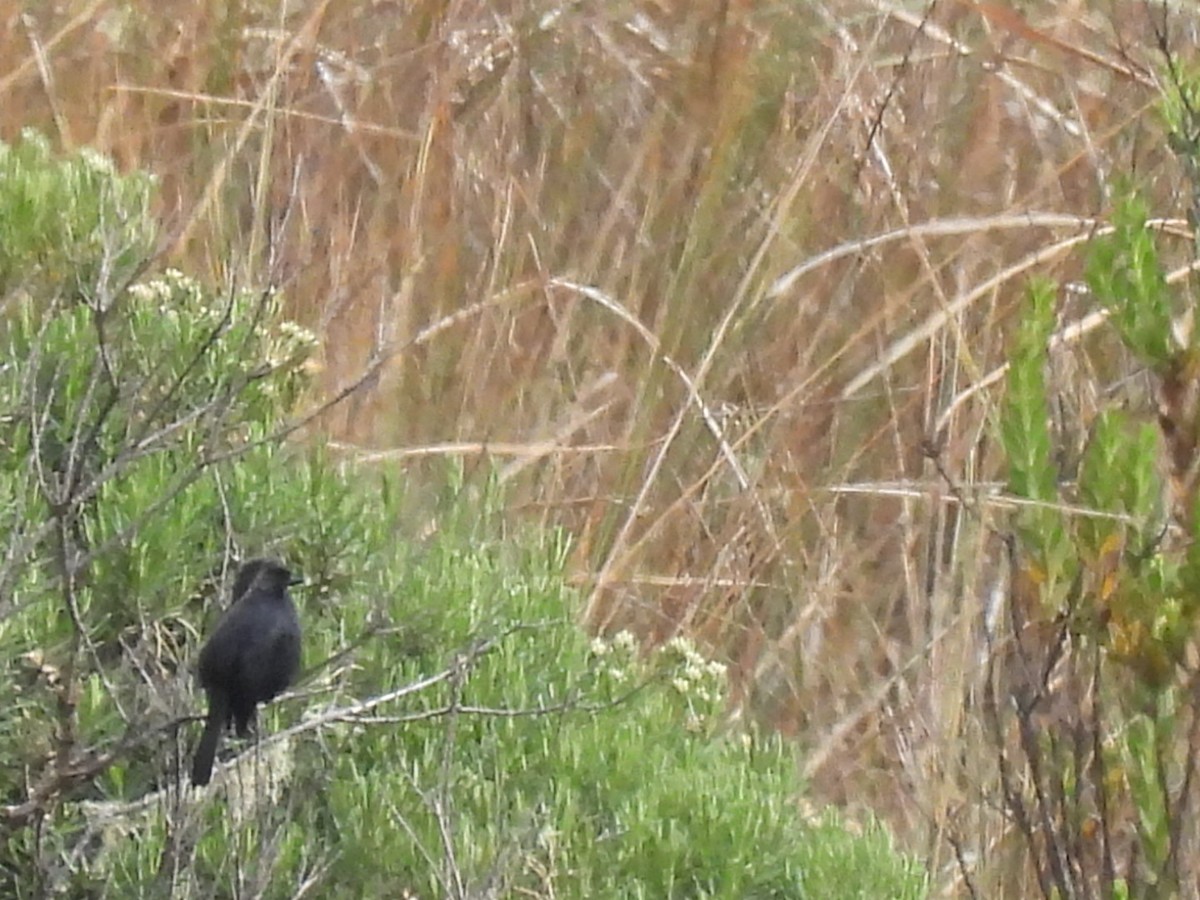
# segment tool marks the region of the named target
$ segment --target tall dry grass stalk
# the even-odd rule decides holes
[[[983,623],[1006,592],[992,431],[1008,326],[1025,277],[1036,270],[1070,283],[1080,268],[1079,246],[1106,208],[1108,180],[1131,172],[1146,182],[1165,214],[1178,209],[1179,176],[1149,109],[1156,97],[1154,20],[1169,19],[1173,51],[1194,56],[1199,16],[1189,4],[1072,2],[914,4],[873,0],[530,3],[461,0],[20,4],[0,1],[0,137],[37,126],[68,146],[88,143],[160,175],[171,261],[222,279],[276,283],[324,339],[323,380],[328,393],[369,375],[323,424],[350,456],[406,470],[415,484],[454,454],[479,474],[499,463],[517,514],[571,528],[590,627],[634,630],[656,641],[686,630],[732,661],[738,679],[738,712],[794,734],[817,797],[884,814],[952,890],[962,889],[958,862],[1018,893],[1019,848],[992,802],[994,766],[978,712]],[[1127,373],[1104,330],[1085,302],[1066,304],[1059,355],[1065,384],[1112,384]],[[1081,393],[1074,410],[1084,419],[1099,398]]]

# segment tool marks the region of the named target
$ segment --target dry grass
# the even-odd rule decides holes
[[[324,336],[323,385],[331,393],[377,363],[373,376],[324,423],[348,453],[422,477],[456,454],[477,474],[499,462],[519,515],[569,527],[579,538],[575,566],[593,628],[633,627],[654,640],[687,630],[729,657],[738,675],[740,711],[794,734],[818,798],[882,813],[955,892],[954,844],[978,866],[982,895],[1021,894],[1019,848],[990,804],[992,762],[976,715],[981,623],[1005,576],[993,530],[1007,514],[987,488],[998,472],[992,434],[1008,325],[1028,274],[1077,277],[1082,239],[1105,212],[1110,178],[1135,172],[1165,215],[1179,215],[1182,182],[1153,117],[1156,18],[1169,17],[1173,51],[1194,54],[1199,19],[1187,4],[1032,1],[1020,18],[1003,3],[830,1],[552,3],[317,0],[303,4],[194,2],[26,4],[0,0],[1,137],[34,125],[68,146],[89,143],[160,175],[171,261],[214,277],[283,285],[294,313]],[[1125,369],[1099,319],[1062,340],[1064,379],[1089,373],[1076,405],[1084,418]],[[1064,329],[1092,312],[1086,300],[1066,300]]]

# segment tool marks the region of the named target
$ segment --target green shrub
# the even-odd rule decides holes
[[[1186,305],[1167,282],[1144,203],[1128,191],[1116,202],[1112,227],[1092,244],[1087,268],[1089,285],[1123,343],[1157,384],[1157,427],[1116,407],[1098,411],[1075,465],[1052,441],[1049,420],[1052,395],[1045,373],[1057,286],[1043,282],[1033,284],[1013,348],[1000,431],[1012,493],[1023,500],[1015,516],[1011,594],[1004,637],[993,645],[987,708],[1008,812],[1024,837],[1045,895],[1171,896],[1192,879],[1187,849],[1198,838],[1191,807],[1190,775],[1196,764],[1195,637],[1200,629],[1200,488],[1198,459],[1200,365],[1195,338],[1173,324]]]
[[[1,150],[0,207],[21,210],[5,227],[26,230],[0,248],[4,311],[0,324],[0,506],[5,544],[0,559],[0,893],[6,896],[294,896],[306,885],[321,896],[414,896],[831,897],[921,896],[924,879],[876,830],[855,838],[833,821],[801,822],[795,761],[779,739],[721,733],[725,671],[680,642],[643,654],[628,635],[593,643],[575,626],[575,596],[564,587],[565,537],[507,532],[496,492],[449,473],[444,500],[420,511],[425,537],[414,541],[405,525],[413,507],[390,479],[354,473],[318,445],[290,441],[286,420],[304,395],[312,336],[280,318],[277,297],[235,291],[221,297],[178,272],[144,275],[155,235],[146,218],[148,181],[115,173],[88,156],[56,161],[40,140]],[[258,744],[234,746],[210,788],[195,792],[184,781],[200,708],[190,669],[236,556],[276,552],[303,571],[307,583],[296,591],[305,627],[306,672],[296,694],[263,711]],[[65,221],[51,228],[40,202],[54,202]],[[39,262],[18,283],[23,254]]]

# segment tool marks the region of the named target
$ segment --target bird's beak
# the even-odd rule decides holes
[[[293,586],[301,584],[304,582],[304,578],[302,575],[294,574],[290,577],[288,584],[289,586]]]

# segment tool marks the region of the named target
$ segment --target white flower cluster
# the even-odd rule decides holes
[[[628,653],[636,649],[637,643],[636,639],[630,631],[622,630],[610,642],[602,637],[597,637],[591,642],[590,649],[593,656],[602,657],[613,651],[621,651]]]
[[[79,153],[80,160],[87,168],[99,174],[108,175],[116,175],[116,169],[111,158],[90,147],[83,147]]]
[[[196,280],[173,268],[169,268],[156,278],[130,286],[128,290],[130,296],[139,301],[157,306],[158,312],[168,316],[176,316],[181,305],[193,307],[202,303],[204,297],[202,288]]]
[[[629,631],[623,630],[610,639],[595,637],[590,644],[590,653],[597,662],[596,669],[598,673],[607,676],[617,683],[622,683],[631,677],[631,668],[635,658],[638,645],[636,637]]]
[[[314,332],[292,321],[282,321],[278,327],[278,332],[272,344],[268,358],[268,362],[272,369],[286,365],[297,365],[303,362],[314,353],[319,345],[319,340]]]
[[[682,695],[707,703],[717,702],[723,697],[726,687],[727,667],[718,661],[706,659],[697,649],[692,641],[685,637],[676,637],[663,646],[660,651],[672,667],[674,674],[671,680],[672,686]]]
[[[630,631],[622,631],[611,638],[597,637],[589,645],[595,673],[617,685],[650,677],[662,678],[686,706],[686,727],[689,731],[703,732],[722,709],[727,692],[727,668],[723,663],[705,658],[689,638],[677,637],[658,648],[648,659],[637,660],[639,642]]]

